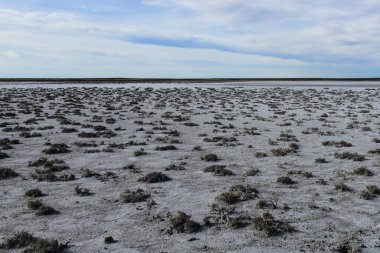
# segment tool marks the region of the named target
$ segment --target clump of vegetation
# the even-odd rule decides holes
[[[347,159],[355,161],[363,161],[365,160],[365,156],[363,155],[357,154],[359,153],[344,152],[342,153],[335,153],[335,157],[341,159]]]
[[[204,172],[209,173],[214,173],[214,175],[219,176],[228,176],[233,175],[232,171],[225,169],[227,167],[224,165],[211,165],[213,166],[206,167],[204,170]]]
[[[100,137],[98,133],[94,132],[81,132],[77,134],[78,137],[83,138],[96,138]]]
[[[26,132],[22,132],[18,135],[21,137],[26,138],[31,138],[42,137],[42,134],[41,133],[37,133],[37,132],[32,133],[25,131]]]
[[[64,161],[59,159],[54,159],[50,160],[46,158],[42,157],[35,161],[29,161],[28,164],[29,167],[36,167],[43,166],[47,168],[51,167],[58,164],[64,164]]]
[[[322,142],[323,147],[324,146],[328,146],[343,147],[351,147],[354,146],[350,143],[345,141],[338,141],[340,142],[334,141],[324,141],[326,142]]]
[[[7,153],[0,151],[0,159],[4,159],[9,157],[9,155]]]
[[[143,177],[137,180],[140,182],[153,183],[155,183],[169,181],[172,179],[167,176],[167,175],[161,172],[153,172],[149,173]]]
[[[81,132],[77,134],[78,137],[83,138],[101,138],[99,137],[110,138],[116,136],[117,134],[111,130],[103,130],[105,131],[89,132]]]
[[[81,176],[85,178],[92,177],[100,176],[100,174],[92,171],[87,168],[83,169],[81,169]]]
[[[260,173],[260,170],[255,168],[251,168],[247,170],[244,174],[246,176],[255,176]]]
[[[59,214],[59,212],[53,208],[49,206],[44,205],[40,200],[32,200],[28,202],[28,207],[31,209],[36,211],[36,215],[40,216],[51,215]]]
[[[92,142],[74,142],[74,145],[80,147],[98,147],[98,146],[95,141],[90,141]]]
[[[13,170],[9,168],[0,168],[0,180],[2,179],[6,179],[13,178],[18,176],[18,173],[17,173]]]
[[[113,238],[112,236],[108,236],[104,238],[104,243],[106,244],[110,244],[116,242]]]
[[[175,170],[173,171],[185,170],[185,167],[181,165],[171,164],[169,166],[165,168],[165,171],[170,171]]]
[[[36,215],[40,216],[51,215],[59,214],[59,212],[53,208],[49,206],[42,205],[36,212]]]
[[[316,160],[315,158],[315,163],[328,163],[328,161],[324,158],[317,158]]]
[[[296,184],[296,182],[291,179],[292,178],[285,176],[281,176],[283,177],[279,177],[277,180],[278,183],[289,185]]]
[[[256,152],[255,155],[256,158],[262,158],[267,157],[267,154],[264,152]]]
[[[201,159],[207,162],[215,162],[219,160],[218,156],[214,154],[209,154],[202,156]]]
[[[150,197],[150,193],[147,192],[139,188],[135,190],[126,190],[121,196],[122,201],[126,203],[135,203],[144,201]]]
[[[289,149],[294,153],[298,153],[296,152],[300,149],[300,145],[296,143],[290,143],[289,145]]]
[[[63,181],[70,181],[75,180],[75,176],[71,174],[65,174],[57,176],[57,175],[49,171],[41,170],[36,170],[35,172],[30,174],[31,177],[39,181],[46,181],[50,182]]]
[[[134,154],[136,157],[146,155],[147,154],[144,150],[143,148],[140,149],[135,151]]]
[[[297,170],[292,170],[290,171],[286,174],[291,175],[300,175],[306,178],[310,178],[313,177],[312,173],[307,171]]]
[[[39,200],[32,200],[27,202],[29,203],[27,204],[30,209],[35,210],[36,210],[42,206],[44,204]]]
[[[362,199],[369,200],[374,198],[378,195],[380,195],[380,188],[374,185],[368,185],[365,190],[361,191],[360,196]]]
[[[285,156],[291,153],[293,153],[293,150],[289,148],[279,148],[277,149],[272,149],[271,151],[274,156]]]
[[[190,216],[183,212],[178,212],[170,218],[170,232],[175,231],[179,233],[193,233],[197,232],[201,229],[201,225],[198,223],[190,219]]]
[[[365,167],[360,167],[355,169],[354,169],[353,173],[357,175],[368,176],[373,176],[374,173],[372,171]]]
[[[36,198],[38,197],[42,197],[44,195],[41,191],[41,190],[37,188],[32,188],[34,189],[31,189],[25,192],[25,196],[30,197]]]
[[[289,142],[298,142],[298,140],[295,135],[293,135],[289,133],[282,132],[280,135],[280,137],[276,140],[280,141]]]
[[[141,169],[135,166],[137,165],[133,164],[130,164],[128,165],[123,167],[124,170],[127,170],[133,173],[140,173],[141,171]]]
[[[372,150],[369,150],[368,153],[371,154],[375,154],[379,155],[380,153],[380,149],[376,149]]]
[[[75,193],[78,195],[83,196],[87,196],[91,195],[90,190],[86,188],[81,188],[78,186],[76,186],[75,189]]]
[[[320,185],[327,185],[327,182],[323,179],[319,179],[315,181],[317,182],[316,183]]]
[[[62,129],[62,133],[73,133],[79,131],[75,128],[68,128],[62,127],[64,128],[60,128]]]
[[[351,191],[351,187],[350,189],[346,184],[342,183],[337,184],[335,185],[335,189],[343,192],[349,192]]]
[[[216,197],[216,201],[217,200],[227,203],[225,204],[234,204],[240,202],[240,201],[244,201],[255,198],[259,192],[255,189],[248,185],[244,185],[238,184],[240,185],[235,185],[230,188],[228,192],[225,192]]]
[[[157,146],[155,149],[155,150],[160,151],[176,150],[178,150],[176,149],[178,148],[173,145],[170,145],[166,146]]]
[[[350,245],[350,242],[346,241],[345,241],[335,249],[334,248],[334,252],[343,253],[357,253],[361,252],[361,249],[352,245]]]
[[[0,147],[4,150],[10,149],[14,148],[11,146],[14,144],[20,144],[19,140],[15,139],[17,140],[11,140],[7,138],[3,138],[5,139],[0,139]]]
[[[234,137],[218,136],[210,138],[206,138],[202,141],[207,142],[234,142],[238,140]]]
[[[278,235],[285,233],[293,232],[295,228],[286,223],[282,221],[276,220],[274,218],[269,212],[264,212],[261,216],[254,219],[253,220],[253,228],[260,232],[263,236],[268,237]]]
[[[27,253],[33,253],[31,252],[40,253],[58,253],[63,251],[67,246],[65,245],[59,244],[57,240],[51,240],[39,238],[32,235],[26,232],[19,232],[9,238],[5,239],[4,243],[0,244],[0,249],[10,250],[13,249],[18,249],[27,248],[22,252]]]
[[[260,200],[256,203],[256,208],[263,209],[268,208],[275,209],[277,208],[277,204],[274,201],[270,200],[269,201],[267,200],[262,199]]]
[[[70,148],[64,143],[60,143],[58,144],[51,144],[49,148],[48,149],[44,149],[42,152],[46,154],[55,154],[68,153],[71,151],[67,148]]]
[[[195,151],[201,151],[202,149],[202,147],[200,146],[194,146],[192,150]]]

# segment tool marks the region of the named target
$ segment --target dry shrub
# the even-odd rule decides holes
[[[82,196],[87,196],[91,195],[90,190],[86,188],[81,188],[78,186],[76,186],[75,189],[74,188],[76,194]]]
[[[323,147],[324,146],[328,146],[343,147],[350,147],[354,146],[352,144],[345,141],[324,141],[326,142],[322,142]]]
[[[7,153],[0,151],[0,159],[4,159],[9,157],[9,155]]]
[[[53,144],[47,149],[42,150],[43,153],[48,154],[56,154],[67,153],[72,152],[67,148],[69,148],[66,144],[62,143],[58,143],[60,144]]]
[[[137,180],[140,182],[155,183],[169,181],[171,180],[167,175],[161,172],[153,172],[149,173],[143,177]]]
[[[27,253],[58,253],[63,251],[67,246],[59,244],[57,240],[51,240],[39,238],[32,235],[26,232],[19,232],[9,238],[5,239],[4,243],[0,244],[0,249],[6,249],[6,250],[27,248],[22,252]]]
[[[173,145],[170,145],[166,146],[157,146],[155,149],[155,150],[160,151],[166,151],[173,150],[177,150],[177,148]]]
[[[248,185],[244,185],[238,184],[240,185],[235,185],[230,188],[228,192],[225,192],[216,197],[216,200],[224,202],[227,204],[235,204],[241,201],[244,201],[255,198],[259,192],[255,189]]]
[[[42,197],[44,195],[41,191],[40,189],[36,188],[32,189],[31,189],[25,192],[25,196],[30,197],[36,198],[38,197]]]
[[[373,172],[367,168],[365,167],[360,167],[355,169],[354,169],[353,173],[357,175],[368,176],[373,176]]]
[[[278,183],[289,185],[295,184],[296,182],[291,179],[292,178],[285,176],[281,176],[283,177],[279,177],[277,180]]]
[[[344,152],[342,153],[335,153],[335,157],[341,159],[347,159],[355,161],[363,161],[365,160],[365,156],[363,155],[361,155],[357,153]]]
[[[126,203],[135,203],[144,201],[150,197],[150,193],[147,192],[139,188],[135,190],[126,190],[121,196],[122,201]]]
[[[211,172],[215,174],[213,175],[220,176],[228,176],[233,175],[232,171],[225,169],[227,167],[224,165],[211,165],[213,166],[206,167],[204,170],[204,172]]]
[[[347,186],[347,185],[343,183],[340,183],[335,185],[335,189],[343,192],[348,192],[352,190]]]
[[[260,232],[263,236],[268,237],[278,235],[285,233],[291,232],[295,231],[293,227],[286,223],[281,221],[275,220],[271,213],[266,212],[261,215],[261,216],[254,219],[253,220],[253,228],[254,228]]]
[[[183,212],[178,212],[170,218],[170,226],[171,230],[174,230],[180,233],[193,233],[197,232],[201,229],[201,225],[198,223],[190,219],[190,216],[187,215]]]
[[[369,200],[374,198],[378,195],[380,195],[380,190],[377,186],[373,185],[368,185],[365,190],[361,191],[360,196],[362,199]]]
[[[13,178],[18,176],[18,173],[17,173],[13,170],[9,168],[0,168],[0,180],[5,179]]]
[[[208,154],[200,158],[203,160],[207,162],[215,162],[219,160],[218,156],[214,154]]]

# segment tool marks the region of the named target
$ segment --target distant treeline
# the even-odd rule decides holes
[[[208,78],[181,79],[161,78],[0,78],[0,82],[35,82],[42,83],[40,82],[53,83],[196,83],[235,82],[267,81],[324,81],[328,82],[343,81],[380,81],[380,78]]]

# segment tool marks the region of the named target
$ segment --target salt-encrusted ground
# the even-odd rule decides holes
[[[0,127],[1,151],[10,157],[0,160],[0,167],[13,169],[19,176],[0,179],[0,244],[22,230],[39,237],[58,240],[62,244],[69,243],[66,252],[333,252],[380,252],[380,199],[374,187],[366,191],[366,186],[379,186],[380,160],[379,126],[380,89],[355,90],[343,89],[251,89],[227,88],[203,89],[99,88],[21,89],[0,89]],[[36,174],[36,170],[53,170],[57,167],[34,167],[27,164],[42,158],[63,160],[69,168],[48,175],[74,175],[76,179],[44,177],[47,173]],[[45,195],[37,198],[60,213],[51,215],[39,215],[27,205],[33,198],[25,196],[25,191],[38,187]],[[191,231],[173,228],[173,217],[177,211],[182,211],[201,226]],[[151,196],[137,203],[124,203],[122,193],[139,188]],[[172,180],[156,183],[140,182],[140,178],[151,172],[162,172]],[[257,192],[232,192],[229,196],[236,199],[226,202],[219,196],[235,185],[254,188]],[[224,176],[203,172],[210,165],[223,165],[233,174]],[[62,142],[68,146],[68,153],[46,154],[42,151]],[[91,190],[89,196],[80,196],[74,191],[77,186]],[[295,184],[278,183],[279,177],[290,177]],[[215,154],[219,159],[214,162],[201,159],[208,154]],[[155,148],[174,145],[175,150],[160,151]],[[84,169],[101,174],[85,178]],[[78,147],[77,143],[95,143],[94,147]],[[104,242],[106,236],[112,236],[115,242],[108,244]],[[135,152],[143,148],[146,155],[136,156]],[[5,139],[19,140],[19,144],[9,143]],[[165,170],[172,164],[177,165],[176,170]],[[31,138],[25,132],[42,134]],[[338,158],[344,152],[349,152],[346,159]],[[63,128],[71,129],[72,133],[62,133]],[[249,176],[247,172],[256,170],[258,174]],[[264,216],[264,228],[259,225]],[[51,129],[41,130],[49,125]]]

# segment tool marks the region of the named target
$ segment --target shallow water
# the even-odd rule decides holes
[[[311,89],[309,88],[320,89],[328,88],[335,89],[343,89],[358,90],[370,88],[380,89],[380,82],[370,81],[355,81],[357,82],[343,81],[335,82],[329,81],[249,81],[251,82],[209,83],[92,83],[50,83],[42,82],[44,83],[32,82],[12,82],[0,83],[0,89],[5,88],[5,89],[20,88],[26,89],[33,88],[49,88],[53,89],[73,87],[80,88],[91,88],[95,87],[100,88],[166,88],[239,88],[245,89],[268,88],[277,88],[275,87],[298,89]]]

